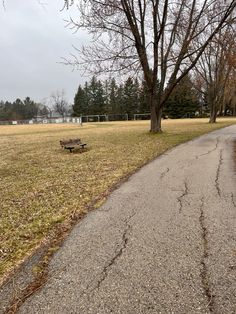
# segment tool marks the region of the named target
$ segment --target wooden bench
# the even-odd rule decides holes
[[[71,154],[72,152],[75,148],[79,148],[83,150],[84,150],[84,149],[87,144],[81,142],[81,139],[77,138],[73,139],[65,140],[60,140],[60,144],[62,148],[70,150]]]

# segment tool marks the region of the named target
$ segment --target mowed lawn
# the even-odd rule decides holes
[[[69,124],[57,125],[0,126],[0,198],[1,202],[0,211],[0,277],[2,277],[31,253],[48,237],[53,237],[57,228],[68,221],[77,214],[87,210],[93,202],[96,207],[104,200],[105,196],[115,184],[144,164],[173,146],[215,129],[229,125],[236,122],[232,119],[222,119],[215,125],[208,124],[206,119],[172,120],[163,121],[163,134],[149,134],[149,121],[133,122],[113,122],[89,124],[82,126]],[[88,144],[88,150],[83,153],[70,153],[59,146],[59,140],[80,137],[82,141]]]

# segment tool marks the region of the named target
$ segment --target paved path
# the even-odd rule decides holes
[[[19,312],[26,314],[34,313],[41,314],[67,313],[89,314],[118,313],[131,314],[146,313],[220,313],[236,313],[236,196],[233,157],[233,142],[236,138],[236,125],[202,137],[173,149],[144,167],[110,196],[105,205],[89,214],[75,229],[52,261],[50,268],[50,278],[45,286],[24,303]]]

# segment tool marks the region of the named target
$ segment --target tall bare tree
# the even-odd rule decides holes
[[[86,29],[93,37],[93,43],[83,48],[79,57],[75,54],[68,63],[90,71],[96,74],[103,72],[115,71],[127,73],[129,71],[141,71],[147,86],[151,115],[151,132],[161,132],[161,118],[163,106],[174,88],[183,77],[195,66],[208,44],[232,17],[236,4],[236,0],[204,0],[200,1],[194,0],[178,0],[174,1],[166,0],[83,0],[74,1],[65,0],[65,6],[78,4],[79,16],[78,20],[71,19],[69,24],[75,29]],[[203,32],[209,34],[203,41],[202,36]],[[216,7],[220,7],[216,14]]]
[[[230,74],[228,82],[225,89],[224,99],[222,111],[223,111],[224,114],[227,109],[230,110],[234,117],[235,115],[236,117],[236,68],[234,67]],[[236,59],[236,56],[235,57]]]
[[[233,87],[229,83],[235,73],[236,59],[236,44],[234,24],[230,23],[220,30],[206,48],[199,60],[197,65],[194,67],[195,79],[198,84],[196,85],[198,89],[204,96],[210,109],[210,123],[215,123],[216,121],[217,113],[223,111],[225,104],[226,90],[229,95],[229,86]],[[209,35],[203,34],[202,38]]]
[[[57,91],[51,95],[51,100],[54,111],[58,113],[64,118],[66,113],[68,112],[68,103],[66,99],[65,98],[65,93],[62,89],[62,91]]]

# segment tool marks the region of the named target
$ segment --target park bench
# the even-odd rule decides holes
[[[75,148],[78,148],[84,150],[84,149],[87,144],[81,142],[81,139],[77,138],[73,139],[65,140],[60,140],[60,144],[62,148],[70,150],[71,154],[72,152]]]

